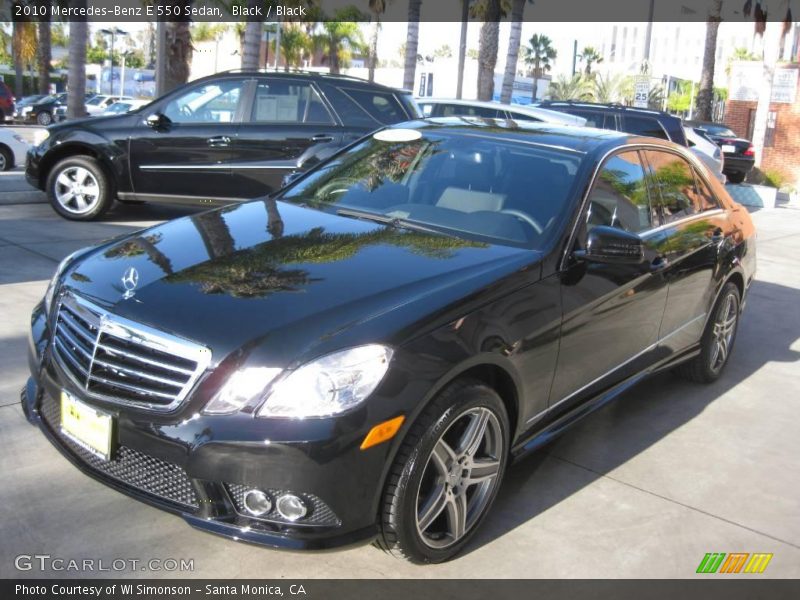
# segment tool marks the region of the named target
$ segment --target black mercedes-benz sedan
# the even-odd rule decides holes
[[[240,540],[293,549],[330,547],[368,540],[417,562],[443,562],[463,548],[488,513],[509,463],[537,449],[575,421],[655,371],[670,369],[701,383],[719,378],[731,354],[742,309],[755,272],[755,232],[748,214],[686,149],[668,142],[607,131],[498,120],[458,118],[415,121],[378,131],[320,164],[276,195],[178,219],[74,253],[62,262],[32,317],[29,361],[32,374],[21,394],[25,414],[71,462],[88,474],[129,495],[178,514],[195,527]]]

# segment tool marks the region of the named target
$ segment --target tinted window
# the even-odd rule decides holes
[[[332,105],[342,122],[345,126],[360,127],[375,129],[380,123],[373,118],[350,97],[334,86],[323,84],[323,92],[326,98]]]
[[[171,100],[165,107],[163,112],[173,123],[224,123],[233,121],[240,100],[243,83],[241,80],[227,80],[219,82],[208,83],[195,87]]]
[[[707,187],[698,185],[693,168],[684,158],[672,153],[655,151],[646,151],[647,159],[651,169],[655,192],[665,224],[693,214],[713,209],[718,207],[713,195]]]
[[[333,123],[330,115],[315,90],[307,82],[297,82],[288,80],[277,79],[273,80],[260,81],[257,85],[251,116],[251,122],[271,123]]]
[[[392,94],[379,92],[367,89],[342,88],[342,91],[352,99],[364,110],[379,123],[386,124],[391,124],[406,120],[406,116],[400,105]]]
[[[382,141],[372,136],[345,154],[313,172],[287,191],[284,198],[333,213],[357,210],[384,220],[400,219],[456,237],[515,246],[538,247],[558,232],[560,223],[567,218],[569,200],[581,159],[572,152],[536,147],[498,139],[491,133],[471,133],[469,137],[445,132],[425,133],[421,137],[413,130],[386,130],[410,132],[407,141]]]
[[[541,119],[524,113],[517,112],[511,111],[507,111],[509,114],[511,119],[515,120],[535,122],[541,122]]]
[[[616,128],[614,115],[607,115],[603,112],[584,110],[571,110],[567,111],[561,111],[586,119],[585,126],[597,128],[615,130]],[[556,110],[561,110],[560,108]]]
[[[664,130],[659,123],[657,119],[650,117],[644,117],[638,116],[624,115],[624,131],[636,135],[652,137],[668,140],[669,138]]]
[[[700,212],[710,210],[714,210],[720,208],[718,201],[714,195],[705,183],[695,171],[695,176],[698,193],[697,198],[696,209]]]
[[[589,196],[587,219],[587,230],[596,225],[611,226],[635,233],[649,229],[654,226],[644,171],[638,152],[630,151],[613,156],[608,160],[600,171]]]
[[[455,104],[440,104],[440,109],[437,113],[437,116],[447,117],[454,116],[465,116],[485,118],[505,118],[505,113],[494,108],[478,106],[474,106]]]

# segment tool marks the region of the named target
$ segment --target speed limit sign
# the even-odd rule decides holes
[[[634,99],[633,106],[640,108],[648,108],[648,103],[650,88],[650,77],[637,77],[634,88]]]

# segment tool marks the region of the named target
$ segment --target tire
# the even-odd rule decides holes
[[[729,182],[735,184],[740,184],[745,180],[746,174],[741,172],[734,172],[726,174]]]
[[[47,126],[53,123],[53,118],[51,114],[47,111],[43,111],[37,115],[36,120],[38,124],[43,126]]]
[[[105,172],[96,159],[83,155],[68,157],[56,164],[49,173],[46,184],[47,196],[54,210],[67,220],[88,221],[99,218],[112,205],[112,196],[111,185]]]
[[[676,373],[683,378],[700,383],[710,383],[718,379],[727,364],[735,342],[740,313],[741,300],[738,288],[734,283],[728,282],[723,288],[716,303],[701,340],[701,351],[699,355],[676,368]]]
[[[10,150],[4,146],[0,146],[0,171],[6,171],[14,167],[14,161],[13,156]]]
[[[438,563],[450,559],[463,549],[477,530],[491,507],[501,483],[509,452],[510,430],[508,415],[501,399],[494,390],[477,381],[464,380],[455,382],[443,390],[418,418],[410,429],[391,468],[382,500],[380,522],[381,532],[376,543],[382,549],[416,563]],[[479,464],[481,481],[470,483],[465,479],[474,475],[474,464]]]

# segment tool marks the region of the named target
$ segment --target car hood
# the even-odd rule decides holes
[[[406,230],[339,216],[273,200],[259,200],[181,218],[107,243],[78,260],[64,275],[63,284],[112,313],[203,344],[211,348],[215,363],[242,350],[266,352],[271,363],[284,365],[308,352],[371,341],[398,342],[399,331],[454,305],[516,271],[525,270],[527,279],[538,279],[538,252],[469,241],[426,232]]]

